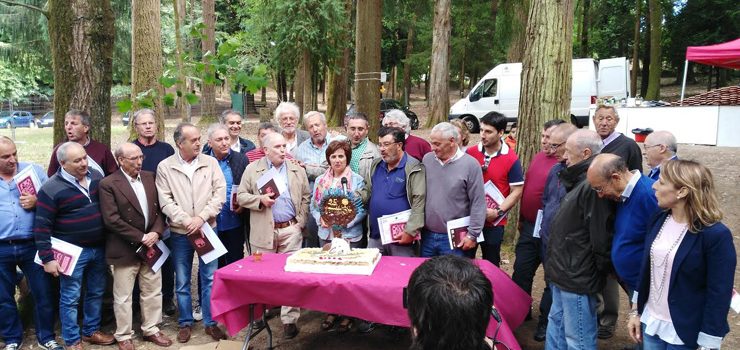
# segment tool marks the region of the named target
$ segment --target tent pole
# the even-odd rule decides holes
[[[689,61],[687,60],[686,59],[685,64],[683,78],[681,93],[680,104],[682,106],[684,98],[685,89],[686,85],[687,73]]]

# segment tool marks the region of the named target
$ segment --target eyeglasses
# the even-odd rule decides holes
[[[380,143],[378,144],[379,148],[384,149],[385,149],[391,146],[392,145],[399,143],[400,142],[388,142],[384,143]]]
[[[656,144],[654,145],[644,145],[644,149],[646,150],[652,148],[662,146],[661,144]]]
[[[130,161],[142,160],[142,162],[145,158],[145,156],[143,155],[138,155],[140,156],[130,157],[122,157],[120,158],[126,159]]]
[[[488,155],[485,155],[484,158],[484,163],[481,168],[483,173],[487,172],[490,162],[493,157]]]
[[[609,185],[611,182],[612,181],[611,178],[610,178],[605,185],[596,187],[592,187],[592,191],[593,190],[597,193],[603,193],[604,189],[605,191],[605,186]]]
[[[556,150],[566,142],[562,142],[557,144],[549,143],[548,146],[552,151]]]

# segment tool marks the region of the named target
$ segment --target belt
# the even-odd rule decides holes
[[[294,218],[284,222],[275,222],[274,225],[274,229],[282,229],[288,227],[292,225],[297,224],[297,220]]]
[[[34,239],[32,238],[25,238],[23,239],[14,239],[4,240],[0,240],[0,244],[6,244],[11,245],[24,244],[34,242]]]

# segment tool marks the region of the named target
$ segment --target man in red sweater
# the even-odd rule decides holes
[[[90,117],[87,112],[73,109],[65,113],[64,126],[66,141],[76,142],[82,145],[87,155],[87,160],[89,168],[98,172],[103,177],[108,175],[118,170],[118,166],[108,146],[91,139],[89,133],[91,125]],[[60,163],[55,155],[59,144],[54,147],[48,168],[47,175],[50,177],[57,173],[60,167]]]
[[[409,119],[402,110],[393,109],[386,112],[381,124],[386,127],[394,127],[403,129],[406,134],[406,139],[404,149],[405,152],[415,158],[421,161],[423,159],[424,155],[432,151],[431,146],[425,139],[410,134],[411,128]]]

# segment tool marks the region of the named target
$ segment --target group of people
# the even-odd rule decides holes
[[[55,309],[51,276],[59,278],[62,340],[68,349],[82,350],[82,341],[133,350],[133,300],[139,298],[143,339],[165,348],[173,343],[158,327],[163,314],[178,315],[177,342],[187,343],[196,320],[202,320],[206,334],[216,340],[227,338],[211,316],[210,300],[214,271],[253,252],[291,253],[303,247],[323,247],[337,234],[353,247],[377,247],[385,255],[434,257],[447,254],[472,259],[480,245],[483,258],[498,266],[508,211],[522,201],[513,280],[530,295],[536,268],[543,263],[548,286],[542,298],[537,338],[550,349],[596,348],[596,337],[610,337],[616,321],[620,285],[635,303],[629,324],[632,337],[647,344],[717,348],[728,329],[726,319],[736,262],[732,236],[721,220],[710,171],[696,162],[675,159],[676,141],[669,132],[655,132],[644,142],[650,175],[642,175],[642,152],[635,142],[614,130],[619,119],[614,108],[599,106],[593,119],[598,131],[581,130],[558,119],[545,123],[540,150],[524,173],[511,142],[505,142],[507,118],[493,111],[480,119],[480,143],[464,147],[465,126],[444,122],[433,127],[429,141],[410,134],[410,121],[401,110],[387,111],[375,141],[368,138],[369,122],[363,113],[351,113],[344,120],[345,135],[329,133],[324,113],[310,111],[302,117],[296,104],[282,101],[275,110],[274,121],[259,124],[255,144],[241,136],[243,117],[229,109],[207,130],[205,146],[199,127],[180,122],[173,132],[174,147],[158,139],[155,112],[145,108],[132,115],[138,139],[118,145],[114,150],[89,138],[90,120],[86,112],[71,110],[65,116],[66,142],[56,145],[46,174],[40,166],[19,161],[14,142],[0,136],[0,189],[6,193],[0,203],[7,219],[0,233],[0,311],[0,332],[8,350],[17,350],[24,338],[14,299],[18,265],[31,286],[38,343],[45,350],[61,350],[53,331]],[[322,198],[336,190],[350,192],[361,202],[352,221],[339,227],[321,217]],[[208,263],[199,258],[196,297],[191,296],[191,278],[195,248],[190,242],[203,234],[204,224],[214,229],[228,253]],[[411,215],[396,243],[383,244],[377,218],[409,210]],[[117,329],[113,335],[100,331],[101,309],[109,274]],[[56,239],[79,246],[83,250],[72,272],[51,251]],[[371,331],[373,323],[327,314],[322,329]],[[286,340],[297,336],[300,308],[283,305],[279,314]],[[172,254],[156,272],[139,255],[163,241]],[[36,194],[20,193],[13,177],[30,166],[41,184]],[[453,247],[449,246],[447,222],[469,216],[467,234]],[[288,189],[277,195],[261,192],[260,179],[269,171]],[[416,324],[412,315],[415,345],[444,338]],[[499,203],[487,204],[485,187],[493,185],[503,198]],[[440,266],[468,270],[452,259]],[[83,302],[82,328],[78,325],[78,303]],[[37,250],[44,267],[32,262]],[[485,333],[485,325],[465,329]],[[477,316],[488,322],[489,309]],[[481,279],[471,272],[456,276]],[[428,323],[435,317],[423,312]]]

